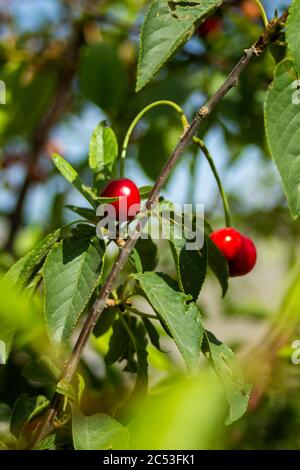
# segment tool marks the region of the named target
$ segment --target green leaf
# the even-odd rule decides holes
[[[288,47],[291,54],[294,60],[297,71],[300,72],[300,40],[299,36],[300,26],[300,0],[293,0],[292,4],[289,9],[289,14],[286,27],[286,38],[288,43]]]
[[[268,92],[265,105],[265,122],[267,139],[271,153],[281,177],[283,186],[289,205],[292,216],[295,220],[300,214],[300,124],[300,113],[299,86],[298,77],[294,67],[294,63],[289,59],[286,59],[278,65],[276,69],[274,81]]]
[[[178,282],[181,290],[187,294],[191,295],[196,302],[206,277],[207,267],[207,250],[205,240],[203,248],[196,250],[187,245],[194,240],[187,240],[186,238],[188,231],[184,225],[183,214],[178,212],[173,212],[172,204],[169,206],[169,202],[160,204],[160,209],[164,210],[168,207],[167,216],[165,218],[163,213],[159,220],[161,225],[164,238],[168,239],[169,241],[177,272]],[[192,224],[192,220],[190,220],[191,226]],[[172,210],[170,214],[169,210]]]
[[[36,247],[31,251],[15,263],[6,274],[4,277],[5,278],[14,285],[16,285],[22,288],[27,284],[31,277],[34,272],[46,256],[52,247],[62,235],[67,226],[65,226],[48,235],[36,245]]]
[[[149,195],[153,188],[153,186],[149,185],[145,185],[147,186],[140,187],[139,190],[140,195],[141,199],[146,199]]]
[[[96,174],[103,172],[110,174],[112,173],[115,162],[118,155],[118,143],[114,131],[110,128],[105,127],[104,123],[100,123],[93,132],[90,143],[89,152],[89,165],[92,171]]]
[[[152,323],[148,318],[144,317],[143,318],[143,322],[150,340],[153,346],[155,346],[159,351],[163,352],[160,346],[160,338],[159,334],[156,329]]]
[[[11,411],[10,406],[8,404],[1,402],[0,403],[0,422],[3,421],[5,421],[9,419]]]
[[[221,252],[218,248],[211,240],[209,236],[205,237],[207,249],[208,263],[209,267],[215,275],[219,282],[222,289],[222,296],[224,297],[226,294],[228,289],[229,271],[228,264],[226,260]]]
[[[146,345],[147,347],[146,332],[144,325],[135,318],[129,315],[120,314],[121,316],[113,323],[113,332],[109,344],[109,349],[105,359],[107,365],[110,365],[118,361],[120,362],[126,359],[127,363],[124,370],[128,372],[137,373],[137,380],[135,389],[146,386],[148,377],[147,372],[148,367]]]
[[[9,355],[12,348],[14,338],[16,331],[15,327],[13,326],[3,318],[0,317],[0,364],[6,364]]]
[[[105,334],[113,324],[115,320],[118,310],[117,308],[108,308],[110,309],[105,309],[100,316],[100,317],[94,328],[93,332],[94,336],[98,338],[99,337]]]
[[[158,315],[162,323],[166,325],[173,337],[184,359],[188,369],[194,369],[198,363],[201,344],[203,336],[203,326],[202,328],[200,313],[196,305],[190,301],[191,297],[174,289],[172,280],[163,274],[150,272],[133,275],[139,282],[150,303]]]
[[[65,179],[77,189],[82,195],[93,207],[97,207],[99,199],[92,189],[88,187],[82,183],[78,174],[76,170],[62,157],[58,154],[53,154],[52,159],[57,168]]]
[[[31,397],[27,394],[22,394],[17,400],[13,408],[11,417],[10,426],[10,430],[13,435],[17,438],[19,437],[26,423],[30,421],[34,417],[37,415],[48,406],[49,402],[45,397],[40,395],[35,397]]]
[[[146,390],[148,382],[148,363],[147,359],[148,355],[147,350],[147,345],[146,330],[144,324],[140,321],[130,316],[130,327],[135,340],[134,348],[136,353],[137,359],[137,380],[135,385],[134,392],[144,390]]]
[[[113,324],[113,329],[112,334],[110,338],[109,344],[109,348],[105,358],[106,365],[111,365],[118,361],[121,361],[128,356],[127,351],[128,353],[128,345],[130,344],[130,340],[127,333],[123,323],[119,317]]]
[[[77,373],[76,375],[77,381],[77,400],[78,406],[80,406],[85,389],[85,382],[83,377],[81,374]]]
[[[44,356],[34,359],[27,364],[25,366],[22,371],[22,376],[30,380],[38,382],[42,384],[47,385],[56,383],[60,375],[60,371],[56,365],[48,358],[45,356]]]
[[[102,272],[104,249],[103,242],[95,238],[91,239],[70,238],[62,241],[54,246],[50,252],[46,260],[43,271],[45,286],[45,315],[47,328],[49,336],[53,343],[58,344],[63,343],[69,339],[78,319],[88,302],[98,282]]]
[[[83,415],[77,410],[73,408],[72,430],[74,446],[75,450],[121,450],[128,449],[128,430],[117,421],[113,419],[108,415],[104,414],[98,414],[88,417]]]
[[[140,257],[143,271],[152,271],[156,268],[158,261],[158,254],[157,245],[149,238],[145,239],[139,238],[135,246],[135,248]]]
[[[50,434],[50,435],[41,440],[34,448],[34,450],[56,450],[55,442],[56,440],[56,435],[54,434]]]
[[[195,30],[196,26],[210,16],[216,8],[222,4],[222,0],[196,0],[192,2],[188,2],[159,0],[153,0],[148,10],[142,27],[140,39],[140,51],[138,67],[136,92],[141,90],[153,77],[162,67],[173,54],[189,39]]]
[[[247,410],[251,389],[250,385],[246,384],[240,367],[236,360],[235,356],[231,349],[223,343],[216,339],[212,333],[205,331],[202,347],[203,352],[209,361],[223,384],[230,409],[229,414],[226,420],[226,424],[230,424],[240,418]]]
[[[99,219],[98,219],[94,210],[92,209],[70,205],[66,205],[68,206],[64,206],[68,209],[89,221],[96,223]]]
[[[61,394],[62,395],[72,402],[76,403],[77,401],[77,395],[75,390],[71,383],[67,380],[65,379],[61,379],[57,384],[56,389],[57,393]]]
[[[96,104],[106,112],[114,114],[121,106],[125,95],[127,84],[127,76],[123,64],[118,55],[117,50],[115,46],[104,43],[89,45],[82,48],[80,64],[80,84],[83,95]]]

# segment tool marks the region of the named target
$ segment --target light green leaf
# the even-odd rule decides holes
[[[61,228],[48,235],[36,245],[36,247],[15,263],[6,274],[4,277],[6,279],[14,285],[16,285],[22,289],[28,282],[30,278],[35,270],[47,255],[49,251],[59,238],[60,238],[67,226],[62,228]]]
[[[43,271],[45,286],[45,314],[47,329],[51,340],[56,344],[60,344],[69,339],[78,319],[88,302],[99,280],[102,270],[104,249],[103,242],[95,238],[91,239],[70,238],[62,241],[54,246],[50,252],[46,260]]]
[[[74,446],[75,450],[121,450],[128,449],[128,430],[118,422],[105,414],[98,414],[88,417],[83,415],[77,410],[73,408],[72,429]]]
[[[299,83],[297,74],[294,67],[294,63],[289,59],[286,59],[277,66],[274,81],[268,92],[265,105],[265,122],[267,139],[271,153],[281,177],[283,186],[289,205],[292,216],[295,220],[300,214],[300,104]]]
[[[65,179],[76,188],[89,203],[94,207],[98,207],[98,198],[92,189],[88,187],[82,183],[78,174],[74,168],[62,157],[58,154],[53,154],[52,159],[57,168]]]
[[[297,71],[300,73],[300,38],[299,34],[300,28],[300,0],[293,0],[291,7],[289,9],[289,14],[287,22],[286,31],[286,38],[288,43],[288,47],[291,54],[294,60]]]
[[[56,365],[48,358],[45,356],[41,356],[41,357],[34,359],[27,364],[25,366],[22,371],[22,376],[30,380],[38,382],[45,385],[54,384],[58,379],[60,375],[60,371]]]
[[[240,367],[236,360],[235,356],[231,349],[223,343],[216,339],[212,333],[206,331],[204,334],[202,349],[204,354],[211,364],[223,384],[227,400],[230,408],[228,416],[226,420],[226,424],[230,424],[240,418],[247,410],[251,389],[250,385],[246,384]]]
[[[115,161],[118,155],[118,145],[116,137],[114,131],[110,128],[105,127],[104,123],[100,123],[93,132],[90,143],[89,152],[89,165],[92,171],[97,174],[102,172],[107,169],[109,173],[112,173]]]
[[[10,430],[13,435],[18,438],[20,435],[26,423],[30,421],[33,417],[37,415],[44,409],[48,406],[49,402],[45,397],[40,395],[35,397],[31,397],[27,394],[22,394],[17,400],[14,405],[12,412],[10,424]]]
[[[140,39],[140,51],[137,78],[137,83],[136,90],[138,91],[142,89],[162,67],[166,62],[191,36],[195,30],[196,26],[213,13],[215,9],[223,3],[222,0],[196,0],[192,2],[171,1],[161,0],[153,0],[148,10],[142,27]]]
[[[184,359],[188,369],[193,369],[198,363],[203,335],[203,330],[200,313],[195,303],[190,302],[191,297],[174,289],[173,281],[163,274],[151,272],[147,272],[142,274],[135,274],[134,276],[139,282],[150,303],[158,315],[161,321],[168,329],[171,333]]]
[[[8,357],[12,347],[13,341],[15,334],[16,331],[14,327],[4,319],[0,317],[0,364],[6,364]]]
[[[57,383],[56,391],[60,394],[67,398],[69,400],[75,403],[77,402],[77,395],[75,390],[71,383],[67,380],[65,379],[63,379]]]

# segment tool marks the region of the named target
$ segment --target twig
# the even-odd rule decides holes
[[[162,188],[166,182],[170,174],[189,144],[203,122],[222,99],[233,87],[237,86],[240,75],[249,64],[253,57],[261,55],[268,44],[273,40],[274,36],[277,38],[279,25],[286,21],[287,12],[281,18],[273,20],[264,31],[255,44],[245,50],[243,56],[231,72],[218,90],[198,112],[194,118],[190,126],[185,129],[169,159],[155,183],[146,203],[146,210],[140,214],[140,220],[133,234],[128,238],[112,268],[89,315],[88,314],[70,357],[65,366],[61,379],[69,381],[72,379],[80,360],[81,355],[87,344],[90,336],[99,318],[105,307],[114,283],[127,261],[147,221],[147,212],[152,208],[156,201]],[[33,447],[53,428],[52,423],[56,415],[59,408],[61,399],[60,395],[56,393],[34,438]]]

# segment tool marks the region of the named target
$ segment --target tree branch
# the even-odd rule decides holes
[[[105,307],[114,283],[127,261],[147,221],[147,213],[152,208],[156,201],[162,188],[170,175],[173,169],[197,132],[202,123],[209,115],[216,106],[231,89],[238,85],[239,78],[254,56],[260,56],[269,43],[277,39],[279,31],[287,18],[287,12],[278,19],[271,21],[260,37],[250,48],[245,50],[243,56],[217,91],[198,112],[194,118],[190,126],[186,127],[168,161],[164,167],[155,183],[146,203],[146,210],[140,214],[140,220],[134,232],[127,240],[120,252],[118,257],[113,266],[90,313],[87,317],[78,338],[71,355],[67,362],[61,378],[70,381],[74,374],[79,363],[81,355],[98,320]],[[49,432],[53,429],[52,423],[58,411],[61,401],[60,395],[56,393],[53,398],[52,402],[34,438],[33,447]]]

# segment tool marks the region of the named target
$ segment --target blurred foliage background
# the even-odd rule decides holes
[[[0,79],[6,83],[6,104],[0,104],[0,270],[3,274],[16,260],[27,252],[47,233],[73,218],[65,204],[85,205],[54,169],[50,156],[56,150],[73,164],[84,179],[88,179],[87,166],[88,144],[92,131],[99,121],[105,120],[114,128],[120,143],[133,117],[147,104],[158,99],[173,100],[182,106],[190,118],[216,89],[241,55],[242,51],[256,40],[262,28],[261,19],[242,8],[242,1],[227,1],[218,12],[221,27],[204,38],[196,34],[147,87],[137,94],[134,92],[140,28],[147,2],[140,0],[22,0],[2,0],[0,8]],[[206,326],[238,351],[249,381],[254,384],[249,410],[243,419],[228,428],[223,425],[224,405],[213,379],[206,370],[194,381],[176,376],[182,365],[176,352],[166,355],[150,347],[151,382],[154,392],[146,412],[162,421],[160,426],[146,425],[137,408],[134,424],[136,431],[133,438],[135,447],[212,448],[217,447],[250,449],[299,448],[300,405],[297,399],[300,384],[298,367],[291,363],[292,343],[299,334],[299,315],[300,273],[298,240],[300,223],[291,221],[275,167],[270,158],[264,135],[263,108],[265,94],[273,75],[274,58],[268,50],[259,60],[254,60],[242,77],[239,87],[229,93],[201,130],[201,135],[210,149],[228,192],[235,225],[252,236],[258,245],[259,259],[255,270],[247,279],[232,279],[229,292],[224,302],[214,279],[209,281],[199,299]],[[136,129],[126,164],[126,173],[141,187],[154,181],[180,135],[180,124],[173,112],[163,108],[151,112]],[[83,399],[86,413],[114,410],[125,397],[131,374],[121,374],[117,367],[106,368],[101,355],[107,350],[108,334],[93,340],[80,366],[88,384]],[[223,224],[221,207],[216,186],[204,159],[191,149],[176,168],[164,192],[169,199],[181,203],[204,203],[207,217],[215,228]],[[0,432],[5,433],[7,414],[19,393],[46,392],[40,384],[28,382],[21,372],[22,368],[43,346],[43,333],[38,321],[32,320],[29,334],[21,334],[5,368],[0,366]],[[2,284],[0,290],[0,310],[15,316],[17,312],[24,312],[24,302]],[[290,2],[265,0],[264,5],[271,18],[276,7],[282,12]],[[170,261],[169,250],[160,249],[160,265],[167,269]],[[181,426],[192,427],[193,434],[183,437],[180,433]],[[43,310],[36,298],[34,308],[28,308],[31,313]],[[166,337],[164,348],[170,350]]]

